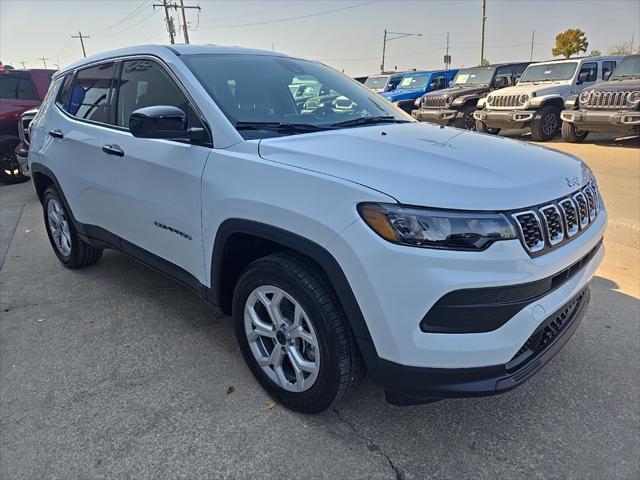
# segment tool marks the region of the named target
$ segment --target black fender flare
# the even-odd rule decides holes
[[[214,244],[211,267],[211,285],[214,303],[220,304],[222,285],[222,268],[226,244],[231,236],[238,233],[252,235],[281,244],[310,258],[322,269],[334,290],[345,312],[353,332],[358,341],[359,347],[364,342],[373,344],[369,330],[361,310],[349,283],[342,269],[337,261],[325,248],[310,240],[281,228],[258,222],[244,219],[232,218],[224,221],[218,228]]]

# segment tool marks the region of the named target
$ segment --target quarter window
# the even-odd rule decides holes
[[[69,76],[65,81],[59,100],[60,106],[70,114],[81,119],[104,123],[108,121],[108,105],[114,68],[114,63],[108,63],[80,70],[72,81]]]
[[[130,60],[123,62],[122,71],[117,89],[117,99],[115,115],[115,125],[128,128],[130,115],[136,110],[145,107],[162,105],[174,106],[183,110],[188,117],[190,126],[202,127],[201,122],[190,107],[188,99],[175,83],[158,63],[148,59]]]
[[[584,82],[595,82],[597,79],[597,63],[586,63],[580,68],[578,79]]]

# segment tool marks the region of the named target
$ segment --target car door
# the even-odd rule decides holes
[[[99,191],[103,188],[99,175],[103,161],[102,144],[102,136],[108,121],[108,104],[115,63],[113,61],[68,73],[55,100],[56,108],[43,109],[47,118],[38,124],[46,125],[46,130],[41,133],[46,140],[42,143],[42,152],[35,152],[32,158],[37,162],[39,157],[46,158],[47,165],[55,174],[76,220],[85,224],[100,225],[99,215],[103,208],[101,204]]]
[[[586,62],[581,65],[578,74],[577,79],[573,88],[572,89],[572,93],[578,93],[583,89],[591,85],[595,84],[598,78],[598,62]]]
[[[203,122],[182,88],[167,68],[158,61],[148,58],[122,60],[118,70],[110,112],[110,121],[114,127],[105,131],[103,137],[102,168],[99,175],[103,184],[99,200],[103,210],[100,218],[105,229],[123,239],[122,248],[137,256],[143,255],[148,263],[154,264],[159,258],[172,264],[200,281],[205,283],[201,226],[201,176],[211,149],[207,142],[194,144],[184,141],[136,138],[128,130],[130,114],[143,107],[162,105],[176,106],[186,112],[191,127],[203,127]],[[177,276],[184,272],[174,271]]]

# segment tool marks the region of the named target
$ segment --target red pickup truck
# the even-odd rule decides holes
[[[0,69],[0,182],[9,183],[17,183],[29,179],[21,173],[15,154],[15,148],[19,144],[18,123],[23,112],[40,105],[46,94],[55,70],[35,69],[26,70]]]

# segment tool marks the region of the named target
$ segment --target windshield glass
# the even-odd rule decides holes
[[[624,58],[614,71],[612,77],[613,78],[620,78],[632,76],[635,77],[640,76],[640,55],[632,55]]]
[[[518,83],[529,82],[552,81],[568,80],[572,78],[578,64],[577,62],[564,62],[560,63],[553,63],[534,65],[527,67]]]
[[[494,67],[479,67],[475,68],[464,69],[458,72],[453,81],[453,85],[480,84],[489,85],[493,77],[495,69]]]
[[[420,76],[404,76],[396,89],[399,90],[409,90],[422,88],[426,85],[428,77],[424,75]]]
[[[384,89],[388,81],[389,77],[388,75],[386,76],[376,76],[368,77],[364,84],[367,87],[371,89],[380,89],[380,90]]]
[[[305,132],[284,130],[282,126],[306,126],[308,131],[312,128],[336,128],[335,124],[352,120],[369,119],[384,117],[383,121],[412,121],[411,117],[388,103],[384,99],[353,80],[320,63],[278,56],[235,54],[199,54],[179,56],[193,73],[228,119],[246,139]]]

